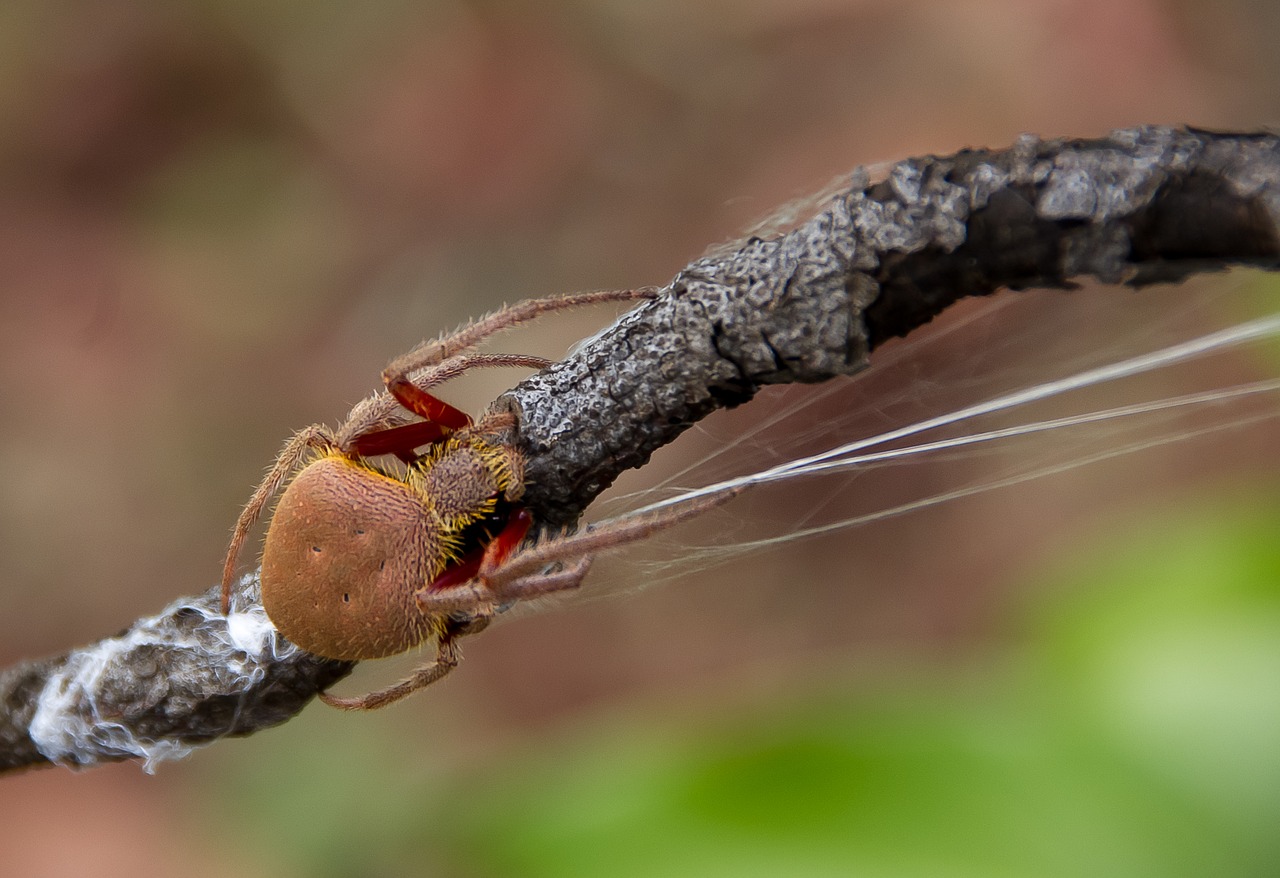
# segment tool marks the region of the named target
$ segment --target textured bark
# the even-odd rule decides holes
[[[1274,268],[1280,255],[1280,139],[1271,135],[1235,135],[1153,127],[1115,132],[1106,139],[1042,141],[1027,135],[1008,151],[967,150],[952,156],[909,159],[893,166],[884,180],[872,183],[862,170],[815,218],[772,240],[751,239],[734,252],[698,260],[675,277],[668,294],[632,312],[578,353],[529,378],[500,401],[521,414],[520,441],[529,458],[530,504],[551,524],[570,523],[621,471],[644,464],[653,452],[714,409],[746,402],[764,384],[819,381],[865,368],[870,351],[889,338],[908,334],[959,299],[1011,289],[1070,287],[1073,278],[1091,276],[1108,283],[1144,285],[1242,264]]]
[[[156,616],[142,619],[117,636],[53,658],[23,663],[0,673],[0,772],[56,762],[73,768],[137,757],[150,769],[159,761],[181,756],[220,737],[244,735],[279,724],[295,715],[318,693],[350,672],[353,663],[322,659],[299,650],[279,637],[260,609],[255,574],[243,580],[230,617],[220,615],[220,588],[176,602]]]
[[[1138,286],[1242,264],[1274,269],[1280,254],[1280,139],[1268,134],[1244,135],[1152,127],[1121,131],[1099,140],[1020,140],[1010,149],[904,160],[874,183],[862,170],[812,218],[791,231],[695,261],[658,296],[627,315],[571,356],[523,382],[494,404],[519,415],[513,440],[528,455],[526,505],[549,527],[570,524],[623,470],[643,465],[653,452],[716,408],[742,404],[765,384],[820,381],[862,370],[880,342],[912,331],[959,299],[1007,288],[1067,287],[1080,276]],[[317,660],[283,641],[255,611],[251,579],[230,627],[217,613],[213,593],[178,603],[120,636],[60,657],[22,664],[0,675],[0,770],[56,761],[76,765],[138,757],[154,762],[225,735],[243,735],[288,719],[316,693],[349,671],[350,664]],[[59,738],[59,722],[80,732],[74,743]]]

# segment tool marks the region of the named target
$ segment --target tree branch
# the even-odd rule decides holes
[[[900,162],[876,183],[862,170],[813,217],[792,231],[697,260],[681,272],[658,297],[626,315],[567,359],[527,379],[494,404],[518,415],[514,441],[527,455],[527,505],[546,527],[569,525],[623,470],[644,465],[652,453],[712,411],[746,402],[765,384],[820,381],[862,370],[876,346],[928,322],[954,301],[1004,288],[1067,287],[1079,276],[1139,286],[1242,264],[1274,269],[1280,259],[1280,138],[1268,134],[1243,135],[1151,127],[1116,132],[1104,139],[1043,141],[1027,136],[1005,151],[973,150]],[[287,720],[352,666],[307,655],[279,637],[256,601],[256,579],[248,576],[235,605],[251,609],[221,617],[215,592],[178,602],[120,635],[56,658],[23,663],[0,675],[0,771],[54,762],[75,766],[140,757],[150,766],[226,735],[245,735]]]

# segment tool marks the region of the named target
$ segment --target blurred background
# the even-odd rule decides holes
[[[310,422],[337,423],[396,353],[510,300],[578,290],[665,282],[691,259],[859,164],[1010,142],[1022,131],[1085,137],[1144,122],[1255,130],[1280,120],[1280,7],[1262,0],[1083,0],[485,3],[10,0],[0,6],[0,365],[0,659],[7,663],[93,641],[216,581],[231,522],[286,436]],[[708,569],[696,547],[770,536],[1105,453],[1110,432],[970,454],[739,500],[716,517],[601,564],[583,598],[497,626],[467,645],[464,667],[443,683],[383,713],[347,716],[317,705],[278,730],[212,747],[147,777],[136,765],[34,772],[0,781],[0,854],[10,875],[1121,875],[1275,874],[1280,854],[1280,575],[1277,428],[1259,408],[1256,423],[808,540],[759,549]],[[1011,296],[958,309],[932,327],[934,339],[884,349],[890,369],[842,388],[777,392],[698,428],[620,484],[611,511],[667,477],[689,485],[935,412],[1274,308],[1271,280],[1236,274],[1181,289]],[[1134,391],[1154,396],[1276,373],[1277,355],[1264,349],[1170,375]],[[502,342],[503,349],[557,356],[612,314],[562,315]],[[516,379],[509,373],[461,380],[444,395],[475,412]],[[365,666],[339,689],[350,694],[395,679],[426,654]],[[1153,425],[1153,437],[1215,429],[1238,417],[1217,409],[1195,421]]]

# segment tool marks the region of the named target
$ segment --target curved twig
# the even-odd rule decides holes
[[[877,182],[861,171],[812,218],[792,231],[693,262],[661,292],[565,359],[521,383],[493,405],[516,416],[512,439],[527,454],[527,505],[549,528],[569,525],[623,470],[643,465],[654,451],[713,410],[746,402],[764,384],[819,381],[864,369],[878,343],[910,332],[959,299],[1005,288],[1066,287],[1083,275],[1138,286],[1243,264],[1272,269],[1280,258],[1280,138],[1267,134],[1245,135],[1150,127],[1116,132],[1104,139],[1043,141],[1026,136],[1004,151],[977,150],[900,162]],[[0,771],[51,763],[83,766],[135,757],[152,764],[226,735],[243,735],[285,721],[351,667],[304,654],[280,638],[252,599],[256,584],[251,575],[241,583],[248,611],[221,617],[215,591],[176,603],[118,636],[55,658],[23,663],[0,675]]]

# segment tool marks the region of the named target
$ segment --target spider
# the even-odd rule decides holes
[[[577,587],[586,575],[594,553],[635,541],[729,499],[735,492],[710,496],[675,509],[620,519],[519,549],[534,522],[519,502],[524,489],[522,453],[500,437],[516,424],[513,414],[489,412],[478,421],[429,393],[430,388],[474,368],[506,366],[545,368],[551,361],[533,356],[473,353],[472,349],[494,334],[547,313],[597,303],[654,297],[653,288],[529,300],[506,308],[393,360],[382,373],[386,390],[359,402],[335,431],[315,424],[291,436],[240,514],[227,552],[222,581],[222,610],[228,612],[237,562],[248,533],[274,495],[286,486],[273,513],[264,542],[260,579],[263,608],[282,635],[306,651],[331,659],[358,660],[390,656],[434,639],[435,658],[396,685],[348,699],[321,692],[322,701],[342,709],[372,709],[390,704],[446,676],[461,660],[457,639],[484,629],[497,613],[514,603]],[[402,467],[382,466],[372,459],[389,455],[398,458]]]

